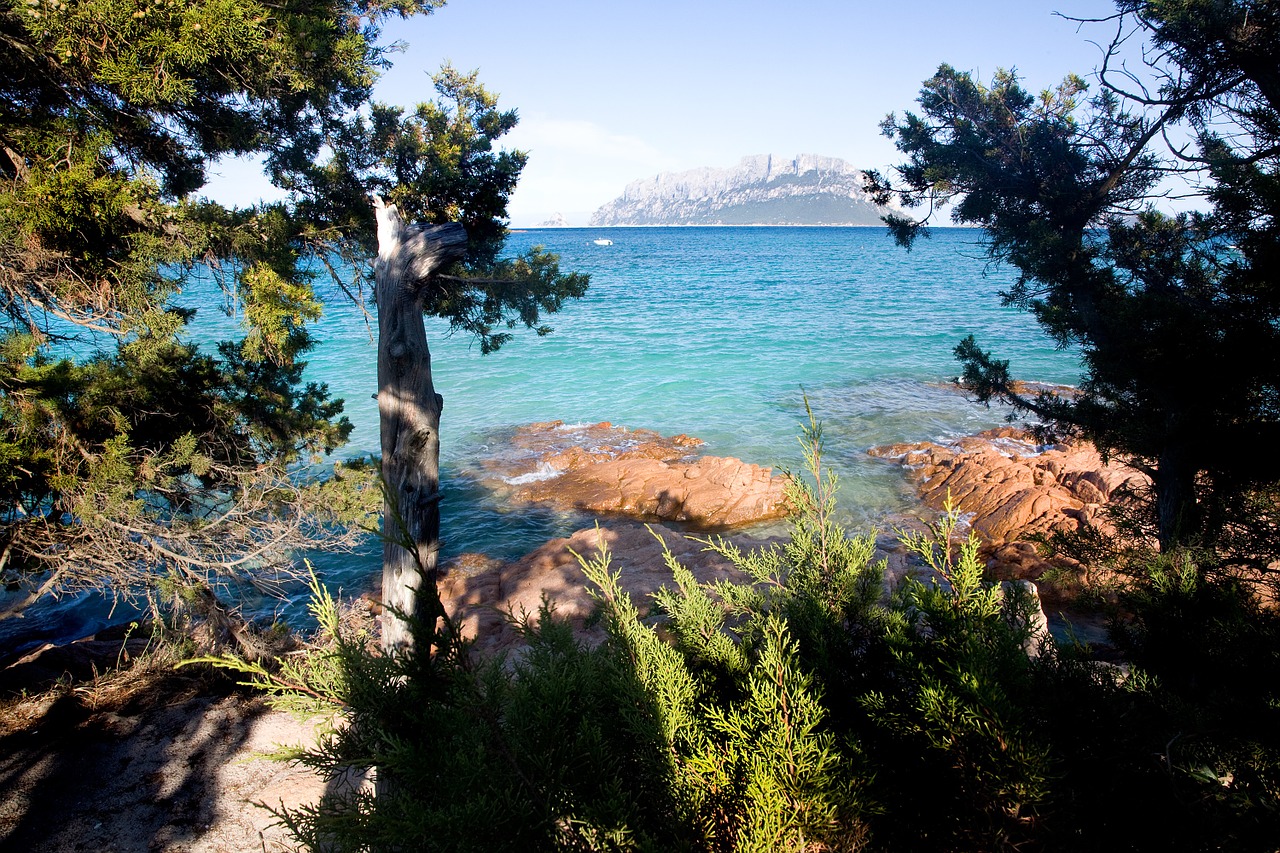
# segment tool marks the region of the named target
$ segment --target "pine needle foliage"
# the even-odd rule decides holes
[[[1100,65],[1089,84],[1075,73],[1040,93],[1026,90],[1014,70],[997,70],[989,82],[944,63],[921,87],[917,112],[887,116],[881,128],[905,156],[892,178],[868,171],[867,188],[877,201],[924,205],[924,217],[889,215],[885,221],[898,242],[909,247],[930,219],[948,210],[953,223],[980,226],[986,256],[1017,274],[1002,301],[1031,314],[1058,346],[1079,348],[1081,371],[1077,395],[1027,394],[1014,382],[1012,368],[969,335],[954,350],[963,367],[961,382],[980,400],[1001,399],[1038,423],[1040,432],[1082,437],[1151,477],[1151,499],[1140,504],[1164,551],[1188,547],[1216,552],[1221,561],[1263,571],[1280,556],[1273,523],[1280,468],[1273,455],[1252,456],[1221,452],[1223,447],[1270,446],[1280,434],[1275,377],[1280,376],[1280,292],[1275,273],[1280,252],[1280,89],[1276,74],[1280,19],[1274,0],[1116,0],[1113,14],[1077,23],[1099,31]],[[1241,517],[1239,510],[1258,502],[1270,509]]]
[[[670,768],[652,701],[636,678],[603,649],[587,649],[545,603],[535,624],[526,613],[515,618],[528,645],[518,657],[476,660],[447,617],[431,629],[416,623],[417,641],[413,652],[393,655],[343,627],[335,600],[313,579],[312,609],[321,627],[315,643],[277,668],[232,657],[200,659],[241,673],[244,683],[264,690],[274,705],[304,714],[327,714],[332,722],[313,749],[276,755],[314,767],[331,783],[320,802],[276,814],[298,841],[311,850],[433,850],[453,851],[538,850],[679,850],[694,847],[668,780]],[[360,781],[379,772],[392,776],[395,786],[377,796]]]
[[[387,17],[430,11],[432,2],[264,4],[251,0],[8,0],[0,4],[0,65],[6,85],[0,95],[0,461],[0,579],[29,593],[9,600],[0,618],[12,617],[42,595],[74,594],[88,587],[133,596],[175,577],[207,590],[260,566],[283,567],[294,547],[350,543],[315,513],[315,493],[300,484],[290,468],[344,443],[351,427],[324,386],[300,379],[312,341],[305,327],[320,312],[295,219],[280,205],[233,210],[196,197],[212,164],[226,156],[272,153],[333,123],[365,100],[385,53],[377,29]],[[243,336],[206,355],[184,340],[193,311],[169,301],[192,275],[213,275],[245,309]]]
[[[701,584],[667,552],[675,586],[654,594],[662,635],[641,621],[638,610],[620,590],[606,551],[582,562],[588,579],[598,591],[612,642],[656,701],[675,768],[674,779],[708,850],[859,850],[866,836],[863,768],[857,746],[840,738],[824,694],[845,684],[843,663],[855,657],[862,630],[881,621],[878,602],[884,565],[872,563],[873,537],[848,537],[833,517],[837,478],[822,469],[822,429],[811,413],[801,439],[814,485],[791,476],[788,495],[796,513],[789,542],[749,553],[723,539],[705,543],[747,574],[748,581]]]
[[[132,595],[153,591],[159,578],[177,578],[211,592],[226,580],[263,567],[285,571],[297,549],[352,546],[355,537],[331,522],[313,489],[301,485],[296,468],[343,444],[352,428],[326,387],[302,379],[313,323],[323,311],[317,275],[364,308],[378,247],[371,195],[386,196],[417,224],[461,222],[470,236],[466,260],[433,281],[420,307],[477,337],[483,353],[499,348],[520,327],[547,335],[545,316],[586,291],[587,276],[560,272],[557,257],[540,249],[502,260],[507,204],[527,157],[499,146],[518,119],[471,75],[446,67],[434,78],[436,98],[410,112],[372,102],[372,86],[399,44],[383,40],[382,28],[442,6],[444,0],[324,0],[278,3],[236,0],[2,0],[0,13],[0,266],[0,581],[30,593],[7,601],[0,618],[13,617],[37,598],[94,589]],[[186,342],[195,308],[177,307],[172,299],[193,278],[211,278],[243,320],[241,332],[205,354]],[[235,208],[198,196],[219,159],[260,157],[281,200]]]
[[[249,661],[231,654],[202,656],[182,661],[179,666],[210,664],[237,674],[240,685],[261,690],[271,697],[274,706],[302,717],[330,714],[335,710],[330,698],[345,694],[350,687],[340,664],[346,647],[366,644],[368,637],[343,633],[341,611],[331,592],[319,580],[308,563],[309,577],[308,610],[318,625],[307,649],[269,661]],[[294,749],[280,757],[297,758],[302,754]],[[325,730],[326,736],[334,730],[330,727]]]
[[[924,532],[899,531],[900,541],[929,568],[928,581],[908,576],[896,591],[895,614],[885,638],[892,662],[893,683],[866,693],[860,700],[877,729],[883,760],[896,753],[919,768],[922,800],[934,819],[916,824],[916,830],[934,824],[924,836],[948,846],[996,847],[1023,839],[1038,810],[1047,801],[1053,769],[1046,740],[1033,730],[1027,710],[1031,693],[1033,663],[1026,652],[1032,640],[1026,602],[997,584],[986,583],[976,535],[958,538],[959,514],[949,500],[942,517]]]
[[[335,601],[316,583],[314,611],[322,630],[315,642],[276,665],[221,659],[283,708],[330,715],[332,725],[314,748],[285,755],[320,770],[332,783],[320,802],[277,814],[307,850],[582,851],[728,851],[1271,850],[1280,834],[1280,709],[1274,677],[1280,642],[1278,623],[1243,587],[1206,583],[1196,566],[1153,565],[1151,585],[1126,600],[1133,618],[1119,635],[1133,662],[1126,670],[1090,659],[1083,647],[1032,637],[1032,600],[1016,588],[985,580],[976,538],[960,534],[960,512],[954,506],[923,532],[898,532],[921,572],[886,595],[871,536],[848,536],[834,517],[835,477],[823,470],[821,428],[812,418],[803,434],[810,471],[791,480],[793,535],[787,542],[748,551],[720,538],[705,543],[741,570],[741,580],[703,583],[667,551],[672,583],[647,602],[632,601],[606,547],[580,558],[607,632],[604,644],[588,648],[546,601],[536,620],[513,614],[527,645],[501,658],[478,659],[447,615],[417,630],[414,651],[390,654],[342,625]],[[358,784],[372,773],[391,777],[390,789]]]

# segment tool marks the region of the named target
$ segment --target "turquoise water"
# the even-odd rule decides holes
[[[510,559],[591,522],[585,515],[501,506],[469,474],[512,426],[537,421],[598,422],[695,435],[707,441],[705,452],[796,470],[802,464],[797,439],[806,395],[827,432],[829,461],[842,475],[841,509],[848,523],[863,530],[914,504],[899,467],[865,455],[876,444],[957,436],[1001,423],[1005,412],[976,405],[940,385],[958,372],[951,350],[969,332],[1010,361],[1017,377],[1070,384],[1079,377],[1075,355],[1055,350],[1030,317],[1000,306],[998,292],[1012,283],[1009,272],[989,269],[972,230],[942,229],[907,254],[879,228],[725,228],[547,229],[512,234],[513,251],[540,244],[562,255],[562,268],[591,274],[590,293],[549,319],[556,331],[545,339],[522,333],[497,353],[483,357],[469,338],[449,335],[446,323],[428,320],[436,386],[445,399],[442,427],[444,557],[470,550]],[[307,374],[343,399],[355,429],[344,454],[377,453],[376,349],[359,311],[339,294],[330,293]],[[359,554],[315,557],[325,581],[350,591],[371,588],[379,568],[379,549],[372,545]],[[235,335],[234,322],[218,310],[222,299],[211,285],[195,283],[179,301],[200,308],[194,332],[209,343]],[[300,604],[251,599],[250,607],[299,619]]]
[[[908,253],[896,247],[881,228],[645,228],[641,229],[536,229],[511,235],[513,251],[539,244],[562,255],[562,268],[591,274],[590,293],[549,320],[556,330],[551,336],[519,335],[497,353],[485,356],[464,336],[450,336],[445,323],[428,321],[436,386],[445,399],[442,433],[446,501],[442,506],[446,556],[471,549],[512,558],[588,522],[580,516],[512,511],[492,503],[466,475],[511,425],[558,419],[573,423],[601,421],[697,436],[708,442],[704,452],[793,469],[801,465],[797,438],[805,394],[827,430],[829,459],[843,477],[842,507],[852,525],[867,526],[912,503],[900,470],[863,453],[874,444],[962,435],[1002,422],[1005,412],[972,404],[940,384],[958,372],[951,350],[969,332],[1011,360],[1016,376],[1067,383],[1079,376],[1074,355],[1055,350],[1030,317],[999,305],[998,292],[1010,284],[1009,273],[990,270],[976,243],[977,231],[943,229]],[[348,453],[376,452],[375,348],[353,310],[332,309],[316,332],[324,342],[313,357],[309,372],[345,400],[355,428]]]

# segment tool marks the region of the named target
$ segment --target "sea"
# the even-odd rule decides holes
[[[441,428],[443,558],[474,551],[509,560],[595,521],[583,514],[504,505],[480,486],[474,473],[520,424],[557,420],[576,425],[600,422],[695,436],[706,442],[701,451],[797,472],[804,466],[798,439],[808,406],[823,426],[827,462],[840,476],[839,512],[853,530],[882,530],[917,504],[900,466],[866,455],[867,448],[888,443],[952,438],[1002,424],[1009,411],[971,402],[950,383],[960,370],[952,349],[967,334],[1010,361],[1013,376],[1070,385],[1080,378],[1077,352],[1056,348],[1029,315],[1001,305],[1000,293],[1012,285],[1014,273],[987,260],[976,229],[936,228],[909,252],[897,246],[883,228],[801,227],[535,228],[512,233],[507,248],[512,254],[539,245],[559,255],[562,269],[590,275],[589,293],[546,319],[555,331],[544,337],[521,331],[496,353],[482,355],[475,341],[433,318],[427,321],[434,382],[445,400]],[[378,453],[375,329],[341,291],[320,279],[327,310],[312,329],[319,343],[310,355],[306,379],[327,384],[332,395],[343,399],[354,430],[340,457]],[[373,542],[353,554],[305,554],[326,584],[350,594],[376,589],[381,547]],[[207,345],[236,334],[237,315],[209,282],[194,281],[177,301],[198,310],[191,334]],[[105,604],[57,602],[32,611],[27,625],[48,624],[39,634],[81,635],[121,616]],[[302,624],[306,616],[300,594],[277,599],[244,588],[248,613]]]

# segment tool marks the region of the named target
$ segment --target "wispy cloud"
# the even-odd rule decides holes
[[[621,194],[627,182],[676,168],[678,164],[644,139],[612,132],[596,123],[583,120],[523,115],[520,123],[502,142],[504,148],[525,150],[531,157],[510,203],[511,219],[515,225],[534,225],[558,212],[568,216],[573,224],[584,225],[591,212]],[[211,170],[211,179],[203,193],[224,203],[244,205],[280,198],[282,194],[267,181],[260,161],[252,158],[225,158]]]
[[[573,224],[586,224],[586,216],[600,206],[618,196],[628,182],[666,170],[674,166],[671,158],[643,139],[613,132],[592,121],[523,115],[520,125],[504,140],[506,147],[520,149],[529,153],[530,159],[510,204],[512,222],[518,225],[534,224],[556,212],[564,213]]]
[[[534,151],[540,149],[558,154],[586,154],[596,159],[650,163],[662,160],[662,154],[647,142],[636,137],[615,133],[589,120],[561,119],[536,116],[522,116],[520,123],[507,138],[513,146]]]

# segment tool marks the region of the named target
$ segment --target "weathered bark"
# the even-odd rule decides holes
[[[382,472],[385,492],[383,527],[383,649],[405,652],[414,646],[409,624],[397,611],[431,629],[439,616],[439,602],[434,592],[439,544],[439,424],[443,398],[434,390],[420,297],[422,287],[434,272],[461,257],[466,245],[466,230],[458,223],[419,228],[404,224],[394,206],[375,198],[379,249],[375,272],[375,294],[379,327],[378,362],[378,401],[381,429]]]

